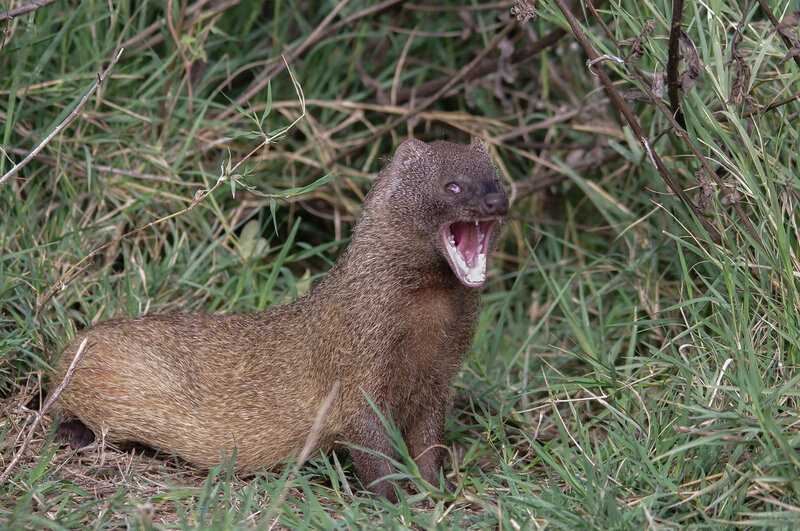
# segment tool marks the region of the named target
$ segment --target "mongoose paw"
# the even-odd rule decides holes
[[[94,441],[95,437],[94,433],[84,423],[79,420],[60,421],[56,431],[55,438],[62,442],[68,442],[73,449],[77,450],[86,447]]]

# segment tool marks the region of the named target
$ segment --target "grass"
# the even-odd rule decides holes
[[[0,393],[5,419],[0,429],[0,467],[10,475],[0,487],[0,521],[9,528],[209,527],[432,528],[557,528],[796,527],[800,522],[800,359],[800,313],[797,155],[800,69],[761,5],[724,0],[685,3],[681,20],[702,65],[696,86],[679,95],[688,138],[720,179],[715,181],[663,113],[649,102],[629,101],[653,149],[708,223],[704,223],[666,184],[628,124],[617,114],[572,34],[526,49],[568,22],[554,0],[540,3],[538,19],[520,23],[468,79],[390,132],[380,128],[423,102],[484,49],[509,22],[506,8],[439,2],[442,12],[402,3],[371,13],[367,2],[351,1],[320,30],[335,2],[172,2],[172,31],[164,4],[88,1],[50,5],[1,23],[6,37],[0,50],[0,177],[63,121],[124,44],[123,57],[73,123],[0,188]],[[448,476],[460,489],[454,499],[419,483],[414,466],[398,441],[398,476],[409,489],[409,498],[395,506],[363,497],[346,454],[318,455],[300,468],[237,477],[226,463],[209,472],[141,448],[98,447],[78,454],[53,445],[50,416],[30,431],[48,390],[48,369],[77,329],[111,316],[161,312],[248,312],[280,304],[309,290],[341,253],[369,182],[399,141],[410,134],[423,139],[485,137],[515,201],[505,242],[493,259],[474,347],[457,380],[447,427]],[[601,3],[597,17],[588,12],[583,27],[595,51],[627,59],[627,66],[611,61],[598,64],[620,92],[642,88],[634,67],[657,76],[667,68],[672,1]],[[766,5],[795,40],[798,29],[791,2],[767,0]],[[46,299],[60,278],[94,249],[108,243],[87,268]],[[622,41],[639,35],[649,20],[656,21],[638,59]],[[300,97],[280,57],[284,53],[305,96]],[[164,217],[164,221],[115,242],[120,236]],[[287,127],[286,134],[265,148],[258,145]],[[213,187],[223,181],[185,213],[197,193]],[[31,442],[11,465],[28,433]],[[684,48],[681,72],[691,60]]]

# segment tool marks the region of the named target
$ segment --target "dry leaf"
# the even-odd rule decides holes
[[[637,102],[652,103],[652,102],[648,94],[639,89],[629,89],[622,92],[621,94],[624,99]],[[662,73],[654,75],[653,83],[651,87],[651,91],[655,97],[661,99],[664,95],[666,80],[666,73]]]
[[[700,188],[695,196],[695,201],[697,204],[699,209],[703,211],[709,211],[711,199],[713,196],[713,189],[702,168],[695,173],[695,184]]]
[[[641,33],[635,37],[622,40],[618,42],[618,46],[632,46],[629,56],[639,60],[645,53],[644,43],[648,40],[654,29],[655,25],[655,20],[650,20],[645,24]]]
[[[537,17],[537,13],[535,8],[537,1],[535,0],[518,0],[514,6],[510,10],[511,15],[515,17],[519,22],[523,23],[529,20],[535,20]]]
[[[800,55],[800,45],[796,44],[790,48],[785,56],[779,61],[779,65],[782,65],[791,59]]]
[[[691,91],[697,83],[703,71],[703,65],[699,58],[696,46],[689,35],[681,28],[679,37],[684,61],[686,65],[686,69],[680,74],[679,79],[680,86],[684,93]]]

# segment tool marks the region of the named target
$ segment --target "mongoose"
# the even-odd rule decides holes
[[[471,346],[479,309],[479,287],[485,282],[487,254],[508,210],[508,200],[482,140],[476,139],[469,146],[440,141],[428,144],[411,138],[401,144],[368,193],[348,246],[332,269],[309,293],[290,303],[253,314],[231,315],[168,314],[109,320],[81,331],[62,355],[52,382],[59,384],[84,337],[89,350],[54,405],[61,421],[56,433],[78,449],[105,431],[105,441],[144,443],[204,466],[214,466],[236,449],[235,470],[250,471],[273,468],[304,445],[322,405],[332,388],[337,390],[316,433],[315,450],[330,451],[344,442],[391,456],[392,448],[367,396],[397,424],[424,480],[438,486],[444,451],[442,446],[445,414],[451,399],[452,380]],[[396,502],[396,490],[384,477],[393,471],[386,458],[348,447],[361,481],[374,493]]]

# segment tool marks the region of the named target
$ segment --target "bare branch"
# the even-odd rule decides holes
[[[671,109],[676,121],[682,128],[686,127],[682,111],[680,106],[679,91],[678,64],[680,60],[680,37],[683,6],[683,0],[673,0],[673,7],[671,24],[668,47],[667,78],[667,90]]]
[[[0,21],[2,21],[19,16],[54,3],[59,0],[35,0],[14,9],[3,12],[0,12]]]
[[[758,0],[760,6],[770,20],[773,25],[786,46],[791,51],[794,45],[784,32],[782,24],[776,17],[767,4],[765,0]],[[799,68],[800,66],[800,58],[797,54],[792,57]]]
[[[720,236],[718,231],[704,215],[704,214],[676,181],[650,143],[636,116],[614,86],[604,69],[598,68],[593,70],[600,80],[610,97],[613,105],[622,115],[631,128],[635,136],[662,178],[668,186],[691,210],[715,243],[720,242]],[[594,49],[575,16],[563,0],[554,0],[569,24],[573,34],[584,49],[589,58],[588,64],[599,59],[599,55]]]
[[[504,29],[498,33],[486,47],[471,61],[465,66],[433,95],[415,107],[411,107],[408,111],[391,122],[379,128],[352,148],[339,154],[329,163],[333,163],[356,153],[366,145],[371,143],[376,139],[393,130],[400,125],[408,122],[430,107],[450,90],[465,79],[498,45],[519,24],[513,18]]]
[[[9,464],[0,476],[0,484],[3,483],[27,448],[36,430],[41,422],[43,415],[49,410],[53,403],[66,387],[70,381],[75,371],[89,350],[86,346],[88,338],[84,338],[79,347],[61,383],[49,394],[47,399],[44,404],[38,412],[25,437],[21,445],[16,452]]]
[[[67,285],[93,265],[93,259],[98,253],[119,242],[148,228],[152,227],[170,219],[180,216],[192,210],[219,187],[233,177],[240,166],[257,152],[272,143],[278,138],[282,137],[300,121],[305,117],[306,113],[305,99],[300,85],[287,63],[287,68],[298,97],[302,113],[289,125],[281,129],[273,136],[264,136],[261,142],[231,168],[227,168],[223,166],[221,174],[214,185],[210,189],[197,190],[190,204],[185,208],[130,231],[96,248],[74,265],[55,282],[44,295],[40,296],[37,301],[36,312],[38,316],[45,304],[58,292],[64,289]],[[269,194],[263,194],[267,197],[276,197]]]
[[[2,185],[12,176],[34,159],[38,154],[48,143],[71,123],[78,115],[82,109],[101,84],[108,76],[119,60],[125,48],[120,48],[117,54],[105,71],[98,75],[98,78],[90,89],[83,97],[65,120],[60,123],[44,140],[19,163],[14,165],[7,173],[0,178],[0,185]]]

